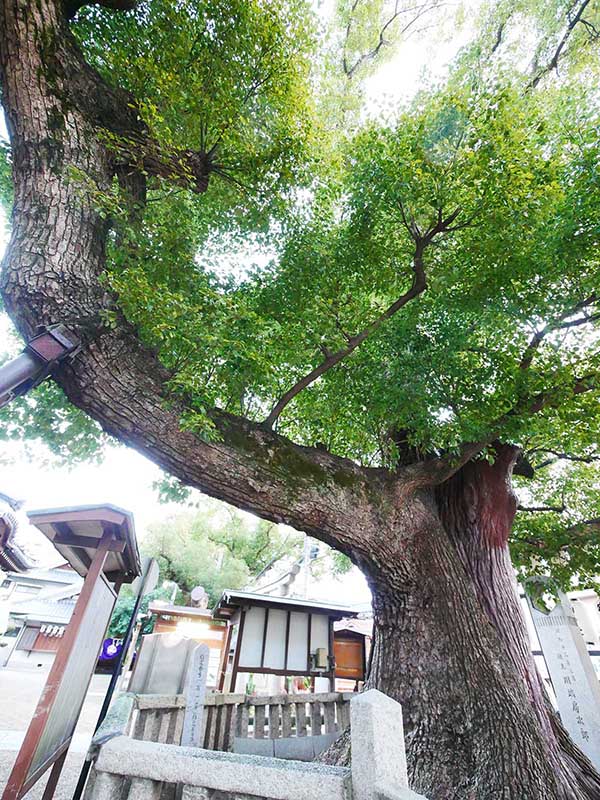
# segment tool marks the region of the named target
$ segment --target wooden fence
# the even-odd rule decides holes
[[[283,732],[284,708],[291,709],[291,729],[302,733],[302,710],[298,716],[297,709],[303,707],[307,734],[313,719],[319,726],[327,725],[325,706],[333,702],[334,712],[347,719],[348,707],[352,709],[351,743],[353,756],[351,768],[278,758],[249,758],[243,754],[202,750],[195,748],[131,739],[132,729],[142,716],[159,724],[154,729],[164,736],[172,724],[174,735],[183,706],[180,698],[170,698],[122,694],[116,700],[92,741],[91,753],[94,760],[83,800],[205,800],[209,798],[223,800],[354,800],[426,800],[408,789],[401,705],[373,689],[361,694],[296,695],[246,699],[241,695],[210,698],[206,708],[230,710],[242,719],[242,708],[248,709],[248,732],[259,708],[264,710],[263,738],[271,718],[270,705],[280,708],[277,725],[274,711],[270,730]],[[272,740],[275,746],[294,739]]]
[[[234,737],[264,739],[311,736],[341,732],[350,725],[350,702],[354,693],[320,693],[316,694],[286,694],[271,696],[246,696],[242,694],[215,694],[206,696],[203,720],[203,748],[216,751],[232,751]],[[134,704],[131,733],[133,739],[170,744],[180,744],[183,725],[185,700],[183,696],[136,695]]]

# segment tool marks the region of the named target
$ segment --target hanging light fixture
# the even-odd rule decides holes
[[[31,340],[20,355],[0,367],[0,408],[10,402],[13,398],[24,394],[44,380],[50,373],[54,366],[66,357],[75,355],[80,345],[79,339],[65,326],[60,323],[46,328]]]

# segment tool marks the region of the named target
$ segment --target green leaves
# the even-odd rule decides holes
[[[534,464],[550,464],[539,469],[533,481],[520,481],[519,492],[523,509],[534,508],[538,511],[521,510],[517,514],[511,540],[511,556],[521,576],[550,575],[565,592],[575,587],[600,588],[598,581],[600,569],[600,455],[595,447],[581,451],[579,457],[574,447],[571,454],[584,460],[580,461],[564,460],[540,449],[531,456]]]
[[[116,14],[93,8],[80,13],[74,28],[88,58],[107,79],[131,91],[136,106],[153,139],[164,148],[188,149],[212,154],[216,175],[198,213],[209,227],[222,224],[228,214],[234,222],[255,225],[266,220],[264,207],[301,177],[307,153],[312,149],[315,121],[309,89],[310,61],[315,42],[314,23],[307,4],[299,0],[264,4],[257,1],[221,0],[214,2],[155,0],[140,4],[133,14]]]
[[[520,442],[542,424],[528,409],[541,392],[553,394],[542,425],[562,429],[561,408],[572,403],[569,392],[577,377],[597,370],[596,348],[585,343],[592,327],[583,325],[583,336],[548,335],[527,371],[518,366],[534,332],[587,296],[598,283],[598,109],[593,89],[554,86],[544,94],[523,93],[523,72],[507,65],[502,73],[472,49],[464,52],[445,86],[418,94],[410,107],[398,113],[393,124],[372,123],[340,135],[337,111],[317,123],[313,105],[325,112],[322,66],[309,63],[322,53],[308,7],[298,1],[270,6],[233,0],[200,3],[155,0],[124,16],[91,9],[79,15],[75,30],[89,58],[106,77],[129,89],[151,134],[164,148],[216,149],[217,171],[201,199],[158,179],[150,179],[148,201],[139,222],[133,225],[118,189],[104,204],[117,229],[110,246],[106,286],[116,293],[121,308],[171,371],[170,391],[185,407],[181,424],[205,438],[214,436],[209,410],[215,406],[260,420],[288,389],[375,319],[412,284],[415,232],[428,230],[441,217],[455,216],[453,229],[436,235],[423,254],[428,290],[372,334],[353,354],[305,390],[285,409],[278,429],[307,444],[321,443],[366,463],[393,464],[392,429],[408,430],[411,445],[423,451],[454,450],[464,439],[479,439],[502,417],[506,436]],[[347,64],[375,48],[389,9],[386,4],[340,4],[335,14]],[[538,20],[538,57],[553,44],[562,9],[550,20],[541,5],[508,3],[485,12],[478,47],[497,24],[507,30],[522,14]],[[335,67],[325,57],[333,87]]]
[[[159,564],[161,579],[175,581],[186,596],[197,585],[203,585],[210,597],[211,603],[215,603],[225,588],[241,588],[272,565],[285,558],[297,559],[301,554],[303,537],[295,532],[283,530],[270,523],[259,521],[256,526],[239,513],[220,504],[209,504],[208,508],[197,512],[188,511],[170,517],[165,521],[152,525],[142,544],[142,552],[156,558]]]
[[[103,454],[103,446],[109,438],[95,421],[74,406],[70,404],[60,388],[54,382],[46,381],[25,396],[13,399],[9,404],[0,410],[0,441],[17,441],[26,443],[32,457],[40,458],[40,449],[37,445],[44,444],[51,454],[52,462],[72,466],[85,461],[101,461]]]
[[[136,602],[136,598],[130,586],[124,585],[120,592],[112,615],[107,634],[108,637],[117,638],[122,638],[125,634]],[[160,588],[144,596],[141,602],[138,613],[140,615],[148,615],[148,605],[155,600],[170,600],[170,591],[167,589]],[[147,616],[142,627],[142,634],[151,633],[155,619],[151,616]]]
[[[600,284],[598,253],[599,211],[597,112],[593,95],[582,90],[575,105],[558,92],[553,99],[526,97],[510,85],[495,91],[453,89],[420,96],[392,127],[369,124],[340,150],[339,172],[324,173],[324,180],[283,216],[274,208],[269,231],[250,236],[225,224],[206,241],[205,216],[190,193],[157,185],[136,228],[125,222],[112,250],[107,285],[117,293],[120,306],[172,372],[171,390],[187,407],[182,424],[205,437],[212,436],[209,409],[215,406],[259,420],[264,419],[278,397],[371,322],[412,284],[416,231],[425,232],[441,217],[455,217],[448,231],[438,232],[423,253],[428,289],[375,332],[352,355],[300,394],[280,417],[279,429],[302,443],[319,443],[369,464],[394,464],[390,430],[409,430],[411,445],[423,452],[456,449],[462,441],[481,439],[503,417],[504,436],[519,443],[542,427],[560,434],[568,408],[580,409],[587,399],[571,397],[576,378],[599,371],[594,322],[546,336],[526,371],[519,365],[534,333],[553,321],[563,319]],[[241,241],[247,258],[253,247],[270,247],[252,266],[241,262],[240,277],[219,274],[220,258],[232,259]],[[532,402],[542,392],[553,396],[542,416],[531,412]]]

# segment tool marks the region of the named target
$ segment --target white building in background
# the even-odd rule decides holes
[[[53,568],[31,568],[23,572],[5,572],[0,588],[0,605],[4,607],[7,620],[6,630],[0,640],[0,666],[47,668],[51,665],[66,627],[70,620],[83,580],[68,564]]]
[[[589,650],[599,651],[595,653],[596,661],[596,671],[600,673],[600,632],[600,598],[592,589],[585,590],[569,593],[569,597],[572,601],[580,628]]]
[[[21,503],[6,495],[0,493],[0,583],[7,571],[23,571],[33,566],[35,560],[25,544],[21,531],[22,526],[20,513]],[[0,633],[2,622],[0,619]]]
[[[54,656],[71,616],[83,580],[68,563],[64,563],[51,567],[39,567],[40,561],[48,563],[50,555],[54,562],[61,557],[37,530],[29,522],[20,502],[0,493],[0,668],[7,665],[47,669],[53,663]]]

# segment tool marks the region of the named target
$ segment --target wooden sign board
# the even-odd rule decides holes
[[[348,636],[344,637],[336,634],[334,638],[335,670],[335,677],[360,681],[364,681],[365,677],[365,639],[361,636],[352,637]]]
[[[111,544],[112,536],[106,535],[95,555],[41,696],[1,800],[20,800],[51,765],[53,768],[43,798],[52,797],[70,743],[75,729],[117,597],[116,593],[102,573],[102,568]]]

